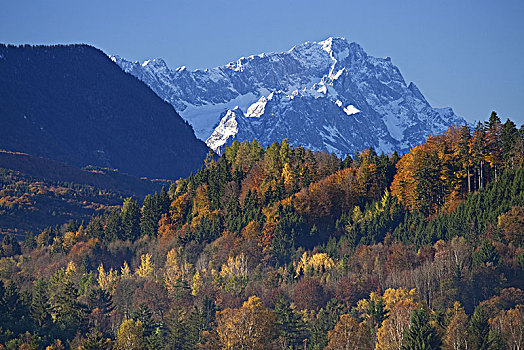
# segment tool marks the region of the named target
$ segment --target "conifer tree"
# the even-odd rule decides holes
[[[88,333],[86,337],[82,343],[81,350],[108,350],[113,349],[111,339],[104,337],[104,335],[96,329],[94,329]]]
[[[171,202],[169,195],[165,189],[165,187],[162,187],[162,188],[159,195],[157,197],[156,192],[154,197],[153,198],[153,205],[157,204],[158,210],[158,217],[165,213],[168,213]]]
[[[299,349],[303,344],[303,342],[306,337],[305,325],[300,316],[291,307],[288,301],[286,301],[282,298],[279,298],[275,304],[276,324],[278,328],[279,342],[283,348],[290,349]]]
[[[188,334],[187,325],[182,313],[181,309],[175,306],[170,312],[166,320],[166,324],[168,336],[168,344],[167,349],[179,350],[190,350],[190,345],[188,342]]]
[[[106,224],[104,232],[104,237],[103,242],[108,243],[120,238],[123,238],[122,226],[120,213],[117,211],[111,211],[107,216]]]
[[[144,200],[141,212],[140,224],[141,234],[142,236],[147,235],[153,237],[157,235],[158,229],[158,222],[160,218],[159,214],[160,212],[155,205],[154,201],[154,197],[147,195]]]
[[[486,143],[485,130],[484,125],[479,122],[473,133],[473,135],[470,141],[469,149],[471,156],[472,163],[475,168],[477,174],[478,184],[477,189],[481,191],[484,187],[484,163],[486,152]]]
[[[42,330],[46,329],[51,326],[52,322],[51,316],[49,312],[50,308],[50,305],[48,301],[47,288],[44,280],[41,278],[36,281],[33,289],[33,293],[31,305],[31,316],[33,320]]]
[[[468,193],[472,192],[470,168],[471,164],[471,154],[469,150],[469,145],[471,137],[471,130],[467,124],[462,126],[460,130],[460,136],[457,147],[458,155],[459,160],[462,166],[462,169],[466,171]]]
[[[468,344],[472,349],[485,350],[489,349],[489,330],[488,317],[483,307],[478,305],[468,325]]]
[[[128,239],[133,240],[137,239],[140,235],[140,209],[136,200],[131,197],[127,197],[124,201],[121,212],[122,230],[123,228],[122,237],[124,239]]]
[[[493,245],[489,240],[483,240],[481,245],[477,251],[473,255],[473,261],[476,265],[497,266],[500,262],[500,256],[499,254]]]
[[[143,330],[143,336],[147,338],[152,334],[155,328],[152,318],[152,312],[149,308],[145,303],[140,303],[139,307],[131,313],[131,318],[135,320],[135,321],[139,320],[142,324]]]
[[[412,313],[410,326],[404,337],[404,344],[402,348],[405,350],[435,350],[440,348],[440,340],[434,328],[429,324],[426,312],[421,306]]]

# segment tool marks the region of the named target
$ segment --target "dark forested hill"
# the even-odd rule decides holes
[[[205,144],[196,139],[190,126],[180,118],[172,106],[162,100],[146,85],[134,77],[125,73],[101,51],[93,47],[85,45],[55,46],[10,46],[0,45],[0,148],[63,161],[76,166],[94,165],[113,168],[130,174],[155,178],[176,178],[186,175],[200,167],[207,151]]]
[[[0,151],[0,235],[9,232],[15,233],[18,239],[23,238],[26,232],[39,232],[46,227],[64,223],[73,219],[79,222],[99,213],[121,205],[123,198],[130,196],[141,198],[145,197],[148,193],[159,192],[163,185],[169,187],[169,181],[152,181],[145,179],[141,179],[109,169],[91,167],[87,169],[82,169],[53,160],[31,156],[27,154]]]

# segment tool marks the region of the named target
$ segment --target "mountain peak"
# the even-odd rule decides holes
[[[398,68],[392,63],[390,58],[376,58],[368,55],[359,44],[340,37],[330,37],[322,41],[302,43],[285,52],[277,52],[242,57],[222,67],[181,73],[163,67],[154,69],[122,62],[118,63],[123,69],[149,84],[154,91],[171,104],[194,128],[196,135],[217,151],[234,140],[251,140],[255,138],[264,145],[287,138],[291,144],[301,144],[315,150],[324,150],[342,155],[373,146],[378,151],[391,152],[395,150],[402,152],[424,140],[428,135],[443,132],[450,124],[460,124],[464,121],[449,110],[432,108],[422,94],[414,84],[407,85]]]
[[[142,63],[142,67],[145,67],[149,65],[158,68],[168,68],[166,62],[161,58],[156,58],[152,60],[146,60]]]
[[[345,38],[341,37],[330,37],[326,39],[317,43],[319,45],[323,48],[322,49],[329,53],[333,52],[337,52],[341,50],[343,50],[349,46],[349,43]]]

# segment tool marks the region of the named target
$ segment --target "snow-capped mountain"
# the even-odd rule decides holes
[[[198,138],[205,140],[208,146],[219,152],[234,140],[256,140],[266,145],[288,138],[290,144],[296,145],[300,144],[313,150],[325,150],[342,156],[372,146],[378,151],[391,152],[395,149],[402,153],[422,141],[430,134],[440,133],[453,124],[463,124],[464,120],[454,114],[451,108],[432,108],[414,83],[406,84],[398,68],[392,63],[390,58],[376,58],[368,55],[358,44],[342,38],[329,38],[320,42],[309,42],[296,46],[285,52],[263,54],[241,58],[227,65],[209,69],[189,71],[184,66],[171,71],[162,59],[149,60],[142,63],[128,61],[117,56],[111,57],[123,70],[134,75],[146,83],[162,98],[172,104],[182,117],[192,125]]]

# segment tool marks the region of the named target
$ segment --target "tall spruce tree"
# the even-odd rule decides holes
[[[137,239],[140,235],[140,209],[138,204],[136,200],[131,197],[127,197],[124,201],[121,212],[121,217],[123,232],[123,239],[128,239],[133,240]]]
[[[152,237],[156,236],[158,229],[158,222],[160,218],[160,214],[161,210],[159,210],[158,205],[158,198],[152,197],[151,195],[147,195],[144,200],[141,212],[140,224],[141,234],[142,236],[147,235]]]
[[[286,349],[298,349],[303,346],[303,342],[307,335],[304,322],[303,322],[301,317],[291,308],[290,303],[282,298],[279,298],[275,305],[276,323],[278,327],[279,342],[282,347]]]
[[[440,348],[441,342],[434,328],[429,324],[427,315],[425,309],[421,307],[412,312],[410,325],[404,336],[404,344],[402,349],[407,350],[435,350]]]
[[[490,330],[488,322],[488,318],[487,314],[482,306],[477,306],[471,319],[468,325],[468,343],[472,349],[485,350],[489,349],[489,332]]]
[[[41,278],[36,281],[34,285],[32,298],[31,305],[31,317],[36,325],[43,331],[44,331],[50,327],[52,323],[52,319],[49,312],[50,308],[50,305],[48,300],[47,287],[43,279]]]

